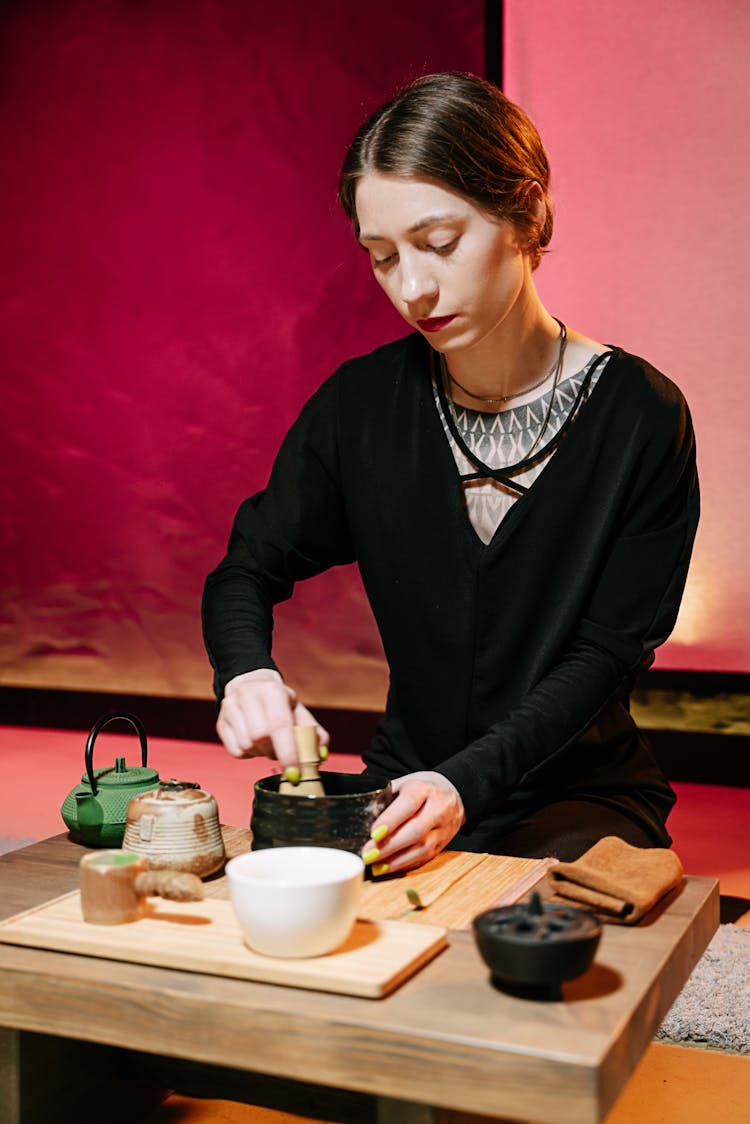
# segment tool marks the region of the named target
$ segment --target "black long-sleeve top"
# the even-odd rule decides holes
[[[644,361],[616,348],[578,417],[529,491],[518,499],[486,546],[469,523],[456,465],[433,400],[429,344],[414,334],[340,367],[308,401],[283,443],[266,489],[243,502],[236,517],[227,555],[207,579],[203,607],[204,633],[219,699],[228,680],[248,670],[275,666],[271,655],[272,607],[291,595],[294,583],[338,564],[357,561],[382,639],[391,675],[386,711],[364,763],[372,774],[386,779],[424,768],[439,771],[457,786],[466,810],[465,832],[506,827],[535,806],[572,796],[601,801],[637,817],[658,843],[668,841],[663,822],[675,798],[627,710],[632,681],[673,629],[685,581],[699,510],[694,440],[688,408],[678,387]]]

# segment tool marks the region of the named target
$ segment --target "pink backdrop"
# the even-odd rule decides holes
[[[211,680],[199,633],[199,600],[204,574],[220,559],[236,504],[265,482],[274,450],[305,398],[341,360],[402,333],[401,324],[378,293],[334,200],[336,172],[346,143],[361,117],[412,75],[441,68],[482,69],[482,3],[439,4],[426,22],[423,8],[382,0],[374,16],[343,0],[263,3],[244,0],[152,0],[145,6],[118,0],[29,0],[2,8],[0,114],[3,269],[0,275],[0,345],[4,399],[0,428],[3,447],[0,640],[0,683],[208,697]],[[747,293],[744,188],[748,166],[747,93],[737,52],[748,22],[741,5],[569,3],[507,2],[507,89],[535,115],[550,149],[559,204],[554,251],[540,269],[540,287],[555,313],[588,332],[645,354],[680,382],[692,402],[700,441],[706,512],[685,611],[660,666],[750,671],[748,643],[738,622],[749,615],[743,579],[748,497],[740,441],[748,420],[739,381],[740,294]],[[279,612],[277,657],[288,676],[312,704],[379,707],[385,682],[381,651],[355,570],[345,569],[306,583]]]
[[[748,557],[750,550],[750,459],[747,452],[749,416],[745,362],[748,295],[750,291],[750,225],[747,220],[750,161],[749,4],[723,0],[707,5],[700,0],[565,0],[506,0],[506,89],[536,120],[549,150],[558,205],[553,250],[539,271],[540,291],[555,314],[599,339],[618,343],[648,358],[681,385],[691,405],[697,435],[703,512],[685,598],[673,639],[658,652],[657,667],[750,672]]]

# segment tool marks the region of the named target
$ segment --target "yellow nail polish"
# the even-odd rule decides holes
[[[284,776],[287,781],[293,785],[299,784],[301,777],[299,768],[295,766],[291,766],[284,769]]]
[[[374,866],[371,868],[373,876],[377,877],[384,874],[388,872],[389,868],[389,864],[384,862]]]
[[[386,836],[389,830],[387,825],[380,825],[372,831],[371,836],[374,843],[380,843]]]
[[[327,759],[329,752],[329,748],[325,745],[321,745],[319,748],[319,756],[321,761],[325,761]]]
[[[361,856],[365,864],[370,864],[377,861],[380,857],[380,852],[378,848],[369,848]]]

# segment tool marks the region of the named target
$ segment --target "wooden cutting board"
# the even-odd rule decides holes
[[[378,999],[390,993],[447,945],[445,929],[432,926],[415,926],[407,922],[358,920],[347,942],[338,951],[322,957],[290,960],[257,955],[245,945],[230,902],[213,898],[184,904],[151,898],[149,915],[133,923],[114,926],[98,926],[83,922],[78,890],[37,908],[17,915],[0,924],[0,942],[277,984]]]

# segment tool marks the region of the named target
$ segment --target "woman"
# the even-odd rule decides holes
[[[316,721],[283,681],[271,658],[272,605],[290,596],[294,582],[341,563],[357,561],[382,638],[391,676],[386,711],[364,763],[373,780],[391,779],[398,796],[379,819],[364,855],[376,874],[415,867],[445,848],[573,859],[604,835],[618,835],[637,846],[669,846],[666,819],[675,797],[628,713],[628,690],[674,626],[699,515],[694,443],[689,414],[680,390],[643,360],[570,330],[543,307],[532,277],[552,234],[548,161],[533,122],[494,87],[468,74],[427,75],[370,117],[354,139],[341,172],[339,196],[381,287],[412,329],[405,338],[345,364],[312,396],[282,445],[267,488],[240,506],[225,559],[207,579],[203,627],[221,704],[217,730],[230,754],[273,754],[293,777],[296,761],[291,724]]]

